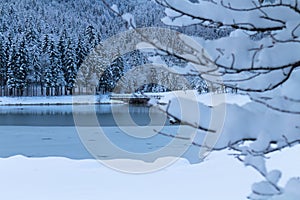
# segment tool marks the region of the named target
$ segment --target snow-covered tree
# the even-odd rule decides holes
[[[3,90],[3,88],[6,84],[6,78],[7,66],[7,62],[5,48],[6,50],[4,40],[2,36],[0,38],[0,85],[1,87],[0,92],[3,93],[2,88]]]
[[[65,71],[64,76],[66,84],[66,88],[72,96],[73,93],[73,90],[76,79],[77,69],[77,64],[75,48],[70,39],[69,38],[68,42],[65,55]]]
[[[46,68],[45,73],[45,79],[46,95],[58,95],[62,93],[62,86],[64,86],[65,85],[64,74],[62,69],[61,66],[58,53],[56,47],[54,43],[55,42],[51,40],[49,46],[48,54],[49,62],[49,63]]]
[[[8,64],[7,77],[7,83],[8,87],[10,90],[9,94],[12,95],[22,96],[25,88],[27,87],[27,81],[28,67],[29,69],[27,54],[25,44],[25,40],[23,39],[17,47],[11,47],[13,48],[11,52]]]
[[[94,48],[95,48],[98,43],[99,43],[98,40],[97,34],[98,35],[95,29],[92,25],[90,25],[86,27],[84,34],[85,47],[87,52],[89,52]]]
[[[62,67],[61,62],[59,59],[59,54],[57,51],[56,45],[55,45],[53,41],[51,41],[50,50],[50,57],[49,55],[52,71],[55,91],[55,95],[61,95],[62,93],[62,88],[65,84],[65,80],[64,73]]]
[[[85,47],[84,46],[84,40],[83,40],[81,35],[79,35],[77,43],[76,52],[76,58],[77,62],[76,64],[78,67],[81,66],[82,63],[88,54],[88,52],[87,52]]]
[[[104,93],[108,92],[112,92],[116,86],[119,79],[123,76],[124,70],[124,66],[122,57],[118,58],[104,71],[105,72],[101,75],[99,83],[100,90]]]

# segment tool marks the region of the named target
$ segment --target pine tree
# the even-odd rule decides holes
[[[28,60],[28,50],[27,50],[25,38],[23,37],[18,49],[19,53],[19,63],[18,72],[16,73],[17,77],[17,81],[18,95],[23,95],[24,90],[28,85],[28,81],[27,79],[28,73],[30,66]]]
[[[49,36],[50,35],[46,34],[43,39],[42,44],[42,53],[48,53],[50,44]]]
[[[0,93],[1,97],[3,94],[2,90],[4,87],[6,83],[6,79],[7,65],[6,53],[5,51],[6,47],[5,46],[3,37],[1,35],[0,42],[0,82],[1,90],[0,88],[1,95]]]
[[[84,47],[85,45],[85,51],[89,53],[93,48],[95,48],[98,43],[98,39],[97,34],[95,28],[91,25],[89,25],[85,30],[84,37],[85,41],[83,42],[85,42]]]
[[[22,96],[25,88],[26,88],[27,84],[28,65],[27,54],[25,44],[25,40],[23,39],[19,45],[18,47],[13,46],[12,49],[8,64],[7,77],[7,84],[10,91],[9,94],[11,95],[15,95]]]
[[[76,62],[77,68],[79,68],[88,54],[84,45],[84,40],[83,40],[81,35],[79,35],[77,43],[76,52],[76,56],[77,64]]]
[[[77,66],[76,55],[74,47],[70,39],[69,38],[66,50],[66,71],[64,76],[65,78],[66,84],[66,88],[69,92],[69,94],[73,95],[73,89],[75,84],[77,71]]]
[[[60,69],[62,70],[62,73],[64,77],[64,85],[66,85],[65,79],[66,81],[65,75],[67,71],[67,63],[66,58],[67,44],[66,46],[67,33],[65,29],[64,29],[61,34],[59,39],[57,47],[58,59],[58,65],[60,65]],[[65,90],[66,92],[66,87]]]
[[[44,70],[43,72],[43,67],[41,67],[39,60],[39,56],[40,56],[38,52],[34,52],[32,55],[31,60],[32,69],[31,74],[32,78],[32,83],[34,84],[33,89],[33,95],[36,96],[37,96],[38,93],[37,92],[38,84],[41,88],[41,93],[43,96],[43,76]]]
[[[9,57],[7,72],[7,83],[6,83],[9,90],[9,96],[14,95],[14,90],[16,87],[15,67],[17,62],[17,57],[15,47],[16,46],[12,46],[12,49],[10,54]]]
[[[66,47],[65,41],[67,36],[65,35],[67,34],[65,28],[60,36],[58,43],[58,47],[57,47],[59,55],[59,57],[61,64],[62,64],[65,59],[65,55]]]
[[[95,42],[97,38],[96,36],[95,29],[92,25],[91,25],[87,26],[87,27],[85,31],[85,35],[88,43],[90,43],[93,47],[93,45]]]
[[[31,94],[36,96],[37,94],[37,86],[38,82],[41,86],[41,66],[39,62],[40,53],[39,50],[40,41],[38,38],[38,34],[36,28],[33,24],[32,20],[33,20],[31,16],[29,19],[26,19],[25,32],[24,34],[26,42],[27,49],[28,65],[29,65],[27,78],[28,77],[28,93],[27,95]],[[31,89],[31,93],[29,93],[29,92],[30,87]]]
[[[35,46],[36,46],[38,42],[38,38],[37,33],[35,27],[32,23],[32,19],[31,18],[29,22],[29,19],[27,19],[26,22],[27,23],[25,31],[25,39],[28,45],[30,50]]]
[[[53,77],[51,69],[48,65],[45,69],[44,80],[44,85],[46,89],[46,96],[49,96],[50,95],[50,91],[52,87],[52,81]]]
[[[55,89],[55,90],[54,94],[57,95],[61,94],[61,89],[65,84],[63,71],[61,66],[58,54],[53,40],[50,41],[49,53],[49,57],[50,65],[49,69],[51,70],[51,76],[49,73],[48,76],[51,79],[47,80],[50,82],[47,85]],[[51,88],[51,95],[53,95],[53,92]]]
[[[102,90],[103,93],[110,92],[112,92],[116,86],[117,83],[123,75],[124,71],[124,66],[122,57],[118,57],[120,58],[115,59],[109,68],[106,69],[100,78],[99,82],[99,86]]]

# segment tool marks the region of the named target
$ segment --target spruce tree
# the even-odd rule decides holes
[[[69,38],[66,50],[66,70],[65,74],[66,88],[69,92],[69,94],[73,95],[73,89],[75,84],[77,71],[77,65],[75,48],[70,39]]]
[[[63,71],[60,63],[59,56],[57,51],[53,40],[50,41],[49,53],[50,69],[52,74],[50,75],[52,76],[47,75],[51,78],[48,85],[55,89],[54,94],[57,95],[61,94],[61,89],[65,84]],[[53,95],[52,91],[51,92],[52,94],[50,95]]]
[[[100,78],[99,82],[99,86],[101,89],[103,93],[110,92],[112,92],[114,89],[116,85],[119,80],[123,75],[124,71],[124,66],[122,57],[119,57],[112,62],[111,66],[106,69]]]
[[[26,88],[27,84],[28,65],[27,54],[25,44],[25,40],[22,40],[18,47],[13,46],[12,49],[9,60],[8,64],[7,77],[7,85],[9,89],[9,95],[15,95],[22,96],[25,88]]]
[[[1,35],[0,40],[0,76],[1,92],[1,96],[3,95],[2,90],[4,87],[6,83],[6,79],[7,63],[6,54],[5,50],[6,48],[5,46],[3,37]]]
[[[28,86],[28,82],[27,78],[30,65],[29,66],[28,56],[28,52],[25,39],[24,36],[18,48],[19,56],[19,66],[16,66],[18,71],[17,71],[16,75],[17,79],[17,83],[18,95],[23,95],[24,89]]]

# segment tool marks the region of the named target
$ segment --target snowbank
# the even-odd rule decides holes
[[[185,160],[180,160],[170,167],[154,173],[139,175],[133,175],[116,172],[103,166],[95,160],[72,160],[64,158],[29,158],[17,156],[6,159],[0,159],[0,169],[1,179],[0,186],[1,190],[0,199],[13,200],[19,199],[26,200],[50,200],[54,199],[61,200],[81,200],[85,199],[90,200],[108,199],[115,200],[119,199],[126,200],[136,200],[140,199],[147,200],[160,200],[167,199],[178,200],[187,199],[194,200],[203,199],[218,200],[230,197],[230,199],[237,200],[245,199],[245,195],[250,193],[251,184],[260,178],[254,171],[250,171],[233,158],[226,155],[229,152],[217,152],[212,155],[209,162],[195,165],[188,165]]]
[[[242,106],[250,102],[251,102],[249,96],[245,95],[236,94],[230,93],[212,93],[198,94],[198,92],[194,90],[188,90],[184,91],[176,91],[163,93],[164,95],[163,94],[164,97],[158,102],[163,103],[168,103],[171,99],[179,97],[188,98],[199,102],[207,106],[215,106],[219,104],[220,103],[235,104],[239,106]],[[222,101],[217,101],[218,99],[222,99]]]
[[[233,157],[226,155],[231,151],[222,151],[211,154],[208,161],[200,164],[190,165],[184,160],[179,160],[173,165],[155,173],[139,175],[133,175],[116,172],[103,166],[95,160],[72,160],[64,158],[28,158],[21,156],[16,156],[6,159],[0,159],[0,171],[1,179],[0,183],[1,193],[0,195],[1,199],[12,200],[20,199],[25,200],[48,200],[52,199],[63,200],[79,200],[86,199],[91,200],[108,199],[139,200],[137,199],[151,200],[155,199],[160,200],[166,199],[179,200],[186,199],[195,200],[202,199],[217,200],[226,199],[239,200],[246,199],[246,195],[250,193],[251,184],[261,179],[258,173],[250,168],[246,168]],[[269,167],[276,168],[279,166],[283,171],[284,184],[289,176],[299,176],[300,150],[299,146],[295,148],[278,153],[281,156],[275,156],[271,158]],[[295,163],[291,167],[290,163]],[[298,188],[294,188],[296,192]]]

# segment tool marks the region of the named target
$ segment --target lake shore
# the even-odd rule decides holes
[[[80,105],[103,104],[126,104],[126,102],[119,100],[110,99],[110,95],[107,94],[103,95],[93,95],[59,96],[48,96],[26,97],[0,97],[0,106],[16,106],[21,105],[19,106],[32,105]],[[207,93],[203,94],[199,94],[195,91],[191,90],[185,91],[177,91],[161,93],[145,93],[145,95],[154,96],[162,96],[160,102],[168,103],[172,98],[181,96],[187,98],[192,98],[192,100],[196,100],[208,106],[211,106],[217,104],[216,99],[221,96],[222,101],[218,103],[222,103],[223,100],[227,102],[225,103],[242,105],[247,103],[251,101],[249,97],[245,95],[235,94],[229,93],[221,94]]]
[[[31,105],[74,105],[103,104],[121,104],[125,103],[121,101],[111,100],[110,99],[108,95],[101,95],[103,96],[95,95],[82,95],[78,96],[48,96],[26,97],[0,97],[0,106],[4,106]]]

